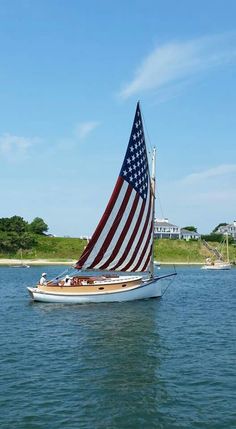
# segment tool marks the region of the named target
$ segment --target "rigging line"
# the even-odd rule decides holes
[[[142,111],[141,106],[140,104],[141,117],[142,116],[145,132],[146,137],[147,135],[147,143],[149,144],[150,150],[149,154],[151,154],[153,151],[153,145],[152,145],[148,130],[148,128],[146,124],[145,118]]]
[[[65,269],[62,273],[55,277],[50,280],[51,281],[53,281],[61,278],[62,277],[72,269],[70,268],[74,268],[70,266],[67,268],[66,267],[66,271]]]
[[[163,293],[162,294],[162,298],[166,292],[169,288],[170,286],[173,282],[174,281],[174,277],[171,279],[170,279],[168,284]]]
[[[149,165],[151,165],[151,161],[153,152],[153,145],[152,145],[148,130],[148,128],[146,124],[145,118],[142,112],[141,106],[140,105],[140,109],[143,120],[145,131],[146,136],[147,134],[147,143],[149,144],[149,148],[151,148],[148,150],[149,158],[150,158]],[[157,190],[156,191],[155,202],[157,196],[159,203],[161,211],[162,217],[164,217],[159,194]]]
[[[148,130],[144,116],[142,116],[143,118],[144,125],[145,131],[146,136],[147,134],[147,139],[150,149],[151,154],[153,150],[153,145],[152,145],[150,136]]]
[[[147,141],[149,145],[150,149],[150,151],[148,151],[150,157],[152,156],[153,148],[149,134],[145,119],[145,118],[142,112],[141,106],[140,105],[140,109],[143,120],[145,131],[146,136],[147,134]],[[164,218],[164,216],[161,201],[160,196],[158,190],[156,190],[156,195],[158,199],[158,201],[160,208],[162,217]]]
[[[156,195],[158,200],[158,204],[160,209],[162,218],[166,217],[164,215],[164,214],[161,201],[160,195],[157,189],[156,191]]]

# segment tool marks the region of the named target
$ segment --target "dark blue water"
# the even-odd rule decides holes
[[[178,269],[179,274],[161,300],[150,300],[127,303],[67,306],[59,304],[31,303],[25,288],[36,281],[43,270],[53,275],[59,271],[55,266],[27,269],[0,268],[1,315],[0,320],[0,429],[105,429],[135,429],[144,428],[173,429],[178,428],[227,429],[236,428],[236,337],[235,324],[236,302],[236,270],[217,272],[205,272],[196,267]],[[167,272],[167,268],[162,268],[161,273]]]

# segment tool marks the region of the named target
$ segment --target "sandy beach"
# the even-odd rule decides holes
[[[69,265],[73,266],[76,262],[76,260],[72,261],[73,260],[61,261],[56,260],[38,259],[34,260],[30,259],[26,259],[22,260],[18,259],[7,259],[4,258],[0,259],[0,265],[9,266],[19,265],[23,264],[30,265]]]

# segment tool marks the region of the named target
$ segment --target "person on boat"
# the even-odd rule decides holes
[[[71,286],[71,279],[67,274],[64,281],[64,285],[67,286]]]
[[[42,273],[39,283],[41,285],[46,285],[47,283],[46,276],[48,275],[46,273]]]

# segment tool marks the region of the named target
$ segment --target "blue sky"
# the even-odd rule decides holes
[[[126,148],[137,100],[140,99],[150,142],[157,147],[157,195],[156,213],[158,217],[168,217],[170,221],[180,226],[195,225],[201,233],[208,232],[220,222],[232,222],[236,217],[236,167],[235,146],[236,124],[236,32],[235,23],[236,1],[142,0],[131,1],[92,0],[88,1],[70,0],[2,0],[0,11],[0,196],[1,205],[0,217],[19,215],[30,221],[38,215],[48,223],[51,233],[74,236],[91,235],[104,209],[117,177]]]

